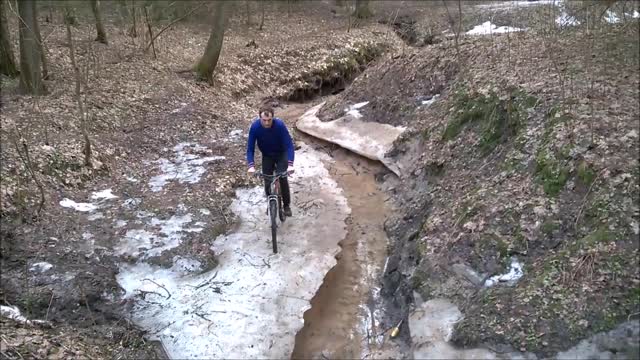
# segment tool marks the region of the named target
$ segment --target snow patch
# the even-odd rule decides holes
[[[116,254],[121,255],[129,255],[135,257],[140,257],[144,259],[160,255],[163,251],[178,247],[182,241],[183,235],[186,230],[182,227],[193,220],[190,214],[181,216],[174,215],[169,220],[162,220],[154,217],[146,224],[154,228],[160,228],[159,233],[165,236],[158,236],[153,232],[143,229],[131,229],[126,232],[125,236],[116,247]]]
[[[47,262],[37,262],[39,263],[34,263],[29,269],[30,271],[43,273],[49,270],[53,267],[53,265]]]
[[[92,192],[91,199],[95,200],[106,199],[113,199],[119,197],[112,193],[112,189],[107,189],[105,190],[96,192]]]
[[[162,174],[152,177],[149,182],[152,191],[155,192],[161,191],[166,184],[170,181],[175,180],[182,184],[187,183],[192,184],[197,183],[206,171],[204,164],[218,160],[224,160],[225,156],[211,156],[203,157],[187,152],[189,150],[197,152],[211,152],[206,148],[195,144],[187,143],[180,143],[174,147],[175,159],[172,161],[162,158],[157,161],[160,167]]]
[[[518,261],[516,258],[512,258],[512,263],[511,261],[510,269],[508,273],[499,275],[495,275],[486,280],[484,284],[485,287],[490,287],[495,285],[501,282],[505,282],[510,286],[515,284],[523,275],[522,265]]]
[[[612,24],[621,22],[620,21],[620,18],[612,11],[611,10],[607,10],[606,12],[605,21]]]
[[[368,101],[364,102],[363,102],[352,105],[345,109],[346,114],[354,117],[355,118],[362,118],[362,114],[359,111],[359,109],[365,106],[370,102]]]
[[[93,214],[92,214],[87,217],[87,218],[89,221],[93,221],[104,218],[104,214],[100,212],[98,212]]]
[[[507,1],[488,4],[482,4],[476,5],[477,8],[492,9],[505,9],[521,7],[538,6],[543,5],[547,5],[560,4],[563,0],[550,0],[528,1],[525,0],[521,1]]]
[[[564,10],[556,19],[556,24],[561,27],[572,26],[576,26],[580,25],[580,23],[575,17],[568,15]]]
[[[121,228],[127,225],[127,221],[123,220],[117,220],[114,226],[116,228]]]
[[[97,206],[93,204],[89,203],[77,203],[74,201],[70,199],[66,198],[64,198],[59,204],[63,207],[76,209],[74,210],[78,211],[83,212],[91,212],[96,210]]]
[[[21,314],[20,310],[15,306],[8,306],[0,305],[0,315],[4,317],[8,318],[20,323],[28,325],[51,325],[47,321],[41,320],[29,320]]]
[[[317,113],[324,104],[324,102],[309,109],[298,121],[296,125],[299,130],[316,137],[339,145],[346,149],[373,160],[381,161],[384,165],[400,177],[401,169],[396,160],[392,159],[386,158],[385,154],[392,148],[394,141],[407,129],[403,127],[395,127],[390,125],[371,122],[364,122],[355,117],[346,116],[327,122],[321,122],[317,116]]]
[[[525,31],[522,29],[513,27],[503,26],[499,27],[489,21],[487,21],[479,25],[475,26],[474,28],[466,32],[466,34],[471,35],[485,35],[503,33]]]
[[[421,101],[421,105],[425,106],[429,106],[433,104],[440,96],[440,94],[437,94],[428,99],[424,100]]]
[[[205,208],[201,208],[200,210],[199,208],[199,212],[203,215],[207,216],[211,214],[211,211]]]

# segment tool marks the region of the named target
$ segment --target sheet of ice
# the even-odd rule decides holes
[[[29,269],[30,271],[43,273],[49,270],[53,267],[53,265],[47,262],[37,262],[39,263],[34,263]]]
[[[161,191],[166,184],[171,181],[177,181],[180,183],[197,183],[206,171],[206,169],[203,165],[210,162],[218,160],[224,160],[225,156],[208,156],[204,157],[188,152],[211,152],[207,148],[191,143],[180,143],[174,147],[175,158],[171,161],[161,157],[157,162],[162,173],[151,178],[149,184],[153,192]]]
[[[512,263],[511,261],[510,269],[508,273],[499,275],[495,275],[486,280],[484,284],[485,287],[490,287],[495,285],[501,282],[505,282],[508,285],[512,285],[516,283],[523,275],[522,265],[521,265],[516,258],[512,258]]]
[[[580,25],[580,23],[575,17],[568,15],[564,10],[556,19],[556,24],[560,26],[561,27],[572,26],[576,26]]]
[[[503,26],[498,27],[490,22],[491,21],[487,21],[479,25],[475,26],[474,28],[466,32],[466,34],[471,35],[484,35],[504,33],[510,32],[514,32],[525,31],[522,29],[513,27]]]
[[[370,159],[380,161],[398,176],[401,174],[401,169],[396,161],[385,156],[388,151],[391,150],[394,141],[405,131],[405,127],[396,127],[386,124],[360,121],[357,117],[347,116],[328,122],[322,122],[317,116],[318,111],[324,104],[324,102],[311,108],[298,120],[296,125],[299,130],[313,136],[339,145],[345,148]]]
[[[234,234],[218,236],[211,249],[218,255],[219,266],[215,269],[204,274],[186,274],[177,261],[170,270],[142,262],[135,264],[122,264],[117,280],[126,292],[125,297],[136,299],[132,315],[133,321],[147,330],[163,343],[171,358],[290,358],[296,334],[304,325],[303,314],[310,306],[310,300],[321,284],[326,274],[336,263],[335,255],[339,252],[339,242],[347,235],[345,222],[350,210],[341,190],[331,178],[321,161],[325,156],[304,145],[296,154],[300,166],[289,181],[297,191],[293,205],[294,217],[281,224],[278,230],[279,254],[273,254],[271,248],[271,231],[265,212],[266,203],[261,186],[236,191],[237,196],[230,208],[242,221]],[[303,210],[296,205],[314,200],[323,205]],[[146,294],[146,301],[139,295],[141,290],[154,292]],[[157,251],[154,244],[145,253]]]
[[[74,201],[70,199],[66,198],[62,199],[59,204],[63,207],[72,208],[78,211],[83,212],[91,212],[96,210],[97,206],[93,204],[89,203],[77,203]]]
[[[609,10],[606,11],[605,20],[609,23],[618,23],[621,21],[619,17],[613,11]]]
[[[105,190],[96,192],[92,192],[91,199],[95,200],[106,199],[113,199],[119,197],[112,193],[112,189],[107,189]]]

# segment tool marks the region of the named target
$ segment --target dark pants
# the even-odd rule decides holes
[[[263,154],[262,161],[262,170],[263,174],[273,175],[274,169],[279,173],[287,171],[288,167],[288,161],[286,152],[284,152],[276,157],[270,157]],[[284,207],[289,207],[291,199],[289,186],[287,178],[279,178],[280,185],[282,198]],[[265,193],[269,196],[269,190],[270,180],[265,178]]]

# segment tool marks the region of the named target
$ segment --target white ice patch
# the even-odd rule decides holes
[[[203,215],[207,216],[211,214],[211,211],[205,208],[201,208],[200,210],[199,208],[199,212]]]
[[[189,143],[180,143],[174,147],[175,157],[173,161],[162,158],[157,161],[160,166],[162,174],[152,177],[149,182],[152,191],[155,192],[161,191],[166,184],[170,181],[175,180],[182,184],[187,183],[193,184],[198,182],[203,174],[207,171],[203,165],[209,162],[219,160],[224,160],[225,156],[213,156],[201,157],[195,154],[187,153],[188,149],[199,152],[210,152],[210,150],[201,146]]]
[[[523,31],[523,29],[513,27],[503,26],[499,27],[493,24],[489,20],[479,25],[476,26],[472,29],[465,33],[471,35],[485,35],[494,34]]]
[[[359,111],[359,109],[365,106],[370,102],[368,101],[364,102],[363,102],[352,105],[345,109],[346,114],[354,117],[355,118],[362,118],[362,114]]]
[[[523,275],[522,265],[519,263],[517,259],[513,258],[511,263],[509,272],[505,274],[497,275],[491,277],[485,281],[484,286],[489,287],[493,286],[501,282],[505,282],[508,285],[514,285]]]
[[[115,224],[114,225],[115,228],[121,228],[127,225],[127,221],[123,220],[117,220]]]
[[[640,18],[640,12],[639,12],[636,10],[634,10],[633,14],[630,15],[631,17],[635,19]]]
[[[612,11],[611,10],[607,10],[606,12],[605,21],[607,21],[609,23],[618,23],[620,22],[620,18]]]
[[[574,17],[569,15],[565,12],[563,11],[556,19],[556,24],[561,27],[572,26],[576,26],[580,25],[580,22]]]
[[[126,179],[131,182],[135,183],[139,182],[137,181],[139,180],[134,177],[128,176]]]
[[[96,192],[92,192],[91,199],[95,200],[108,199],[113,199],[119,197],[112,193],[112,189],[107,189],[105,190]]]
[[[339,243],[346,235],[345,221],[350,211],[345,197],[322,164],[320,154],[304,145],[296,154],[299,163],[304,164],[289,181],[299,191],[293,203],[294,218],[286,221],[278,229],[279,254],[273,254],[271,247],[271,230],[265,211],[266,203],[262,187],[237,190],[231,209],[240,219],[240,226],[234,234],[218,236],[212,247],[218,258],[219,265],[215,270],[200,274],[184,274],[184,262],[176,260],[171,270],[143,263],[122,264],[116,279],[126,292],[125,297],[137,299],[132,314],[134,322],[146,329],[155,338],[161,340],[170,358],[289,358],[293,349],[296,334],[304,325],[303,314],[310,306],[310,300],[317,291],[327,273],[336,263],[335,255],[339,252]],[[303,210],[295,205],[317,200],[324,205]],[[144,299],[139,295],[141,291],[147,291]],[[157,244],[146,252],[156,251]]]
[[[77,203],[71,199],[65,198],[59,203],[62,207],[72,208],[78,211],[83,212],[91,212],[96,210],[97,206],[93,204],[89,203]]]
[[[39,263],[34,263],[29,269],[30,271],[43,273],[49,270],[53,267],[53,265],[47,262],[37,262]]]
[[[125,236],[116,247],[116,254],[121,255],[129,255],[135,257],[147,258],[160,255],[163,251],[171,249],[180,245],[184,234],[182,234],[188,230],[184,229],[184,225],[192,221],[190,213],[182,216],[173,215],[169,220],[163,220],[153,217],[147,224],[154,228],[159,228],[159,232],[162,236],[156,235],[156,233],[143,229],[131,229],[126,232]]]

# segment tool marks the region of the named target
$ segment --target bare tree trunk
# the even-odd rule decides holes
[[[99,42],[104,44],[108,44],[106,33],[103,25],[99,8],[99,0],[91,0],[91,6],[93,14],[95,18],[97,36],[95,40]]]
[[[148,12],[146,7],[145,5],[144,10],[145,18],[149,35],[150,41],[151,46],[153,51],[154,59],[157,59],[157,56],[155,46],[155,42],[154,44],[155,39],[153,35],[153,33],[150,21],[148,16]]]
[[[23,0],[18,2],[18,10],[21,20],[19,21],[20,53],[20,88],[23,93],[39,94],[44,93],[45,89],[42,77],[41,66],[41,57],[40,53],[41,47],[38,43],[38,37],[35,33],[35,24],[36,20],[33,12],[34,8],[34,0]]]
[[[363,19],[371,17],[373,15],[369,7],[369,0],[356,0],[356,6],[355,10],[354,15],[356,18]]]
[[[10,39],[10,35],[8,31],[7,20],[5,10],[5,0],[0,0],[0,73],[12,77],[16,77],[19,73],[16,64]]]
[[[70,57],[75,76],[75,95],[78,105],[81,124],[81,129],[84,141],[85,142],[83,150],[84,156],[84,162],[85,166],[90,167],[91,165],[91,144],[86,124],[86,114],[81,95],[81,78],[80,71],[75,58],[75,47],[72,36],[70,24],[66,23],[67,39],[69,43]],[[67,3],[67,10],[68,12],[70,7]]]
[[[137,37],[137,26],[136,9],[135,0],[132,0],[132,19],[133,23],[132,26],[129,31],[129,36],[134,37],[134,38]]]
[[[211,85],[213,81],[213,73],[217,64],[221,52],[224,36],[224,34],[228,18],[227,10],[228,6],[226,1],[216,1],[214,9],[215,10],[212,29],[204,54],[196,66],[195,70],[199,78],[208,81]]]
[[[48,68],[48,64],[46,58],[46,54],[43,41],[42,41],[40,29],[39,27],[38,16],[36,1],[33,1],[33,5],[34,23],[34,28],[35,34],[37,38],[37,42],[39,46],[39,50],[41,59],[42,73],[42,79],[48,79],[49,77]]]
[[[261,8],[261,21],[259,26],[259,30],[262,30],[264,25],[265,18],[266,4],[266,0],[260,0]]]
[[[63,18],[65,23],[67,23],[73,26],[79,25],[76,18],[74,9],[69,4],[65,4],[65,9]]]
[[[250,26],[252,22],[251,17],[251,11],[250,0],[245,0],[246,12],[246,25],[249,26]]]

